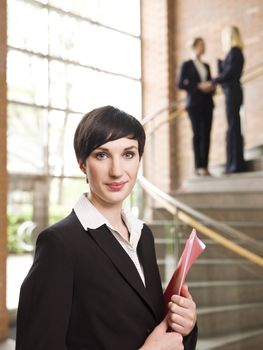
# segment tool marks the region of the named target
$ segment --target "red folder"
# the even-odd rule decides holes
[[[170,280],[165,290],[164,294],[165,306],[169,303],[172,295],[175,294],[180,295],[182,286],[184,284],[186,276],[188,272],[192,265],[200,254],[202,253],[206,246],[197,236],[195,228],[193,229],[186,243],[182,254],[178,264],[175,271]]]

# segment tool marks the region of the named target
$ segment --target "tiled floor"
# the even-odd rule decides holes
[[[9,330],[9,339],[4,341],[0,342],[0,350],[15,350],[15,338],[16,334],[15,323],[15,315],[14,310],[17,309],[18,301],[19,297],[20,287],[22,282],[29,270],[32,264],[32,255],[29,254],[25,255],[9,255],[7,261],[7,306],[10,312],[12,325]]]
[[[15,341],[10,339],[6,339],[8,340],[1,341],[0,344],[0,350],[14,350],[15,348]]]
[[[33,259],[32,255],[28,254],[22,255],[9,255],[7,259],[7,307],[9,310],[16,309],[18,304],[19,295],[21,283],[22,283],[32,264]]]

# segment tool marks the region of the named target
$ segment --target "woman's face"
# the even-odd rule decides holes
[[[197,44],[196,44],[194,49],[196,53],[197,56],[200,56],[204,54],[205,52],[205,44],[203,40],[199,40]]]
[[[93,151],[87,158],[85,164],[81,167],[87,176],[90,188],[91,200],[94,205],[103,206],[122,205],[123,200],[130,194],[135,184],[140,163],[140,159],[138,151],[138,141],[124,137],[119,139],[105,143]]]

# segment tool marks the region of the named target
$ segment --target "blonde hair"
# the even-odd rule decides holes
[[[224,28],[222,32],[222,42],[223,50],[227,52],[228,51],[233,47],[237,47],[243,50],[244,44],[243,46],[243,42],[239,28],[236,26],[230,26],[225,28]]]

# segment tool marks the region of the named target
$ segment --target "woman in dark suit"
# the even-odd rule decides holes
[[[204,86],[204,82],[211,81],[211,77],[209,65],[206,63],[202,62],[201,58],[205,51],[205,44],[203,39],[198,37],[194,39],[191,47],[193,52],[193,58],[183,63],[180,70],[178,82],[178,87],[187,91],[186,108],[191,122],[193,134],[193,145],[195,165],[195,173],[198,175],[209,175],[208,166],[208,161],[210,141],[210,135],[212,123],[212,117],[214,104],[212,98],[214,90],[213,86],[207,87]]]
[[[89,183],[89,192],[82,195],[74,207],[73,211],[63,220],[43,231],[38,237],[33,265],[23,283],[21,288],[17,319],[17,335],[16,350],[184,350],[194,350],[197,336],[195,304],[185,285],[181,296],[174,295],[168,305],[168,313],[165,318],[165,308],[160,278],[156,260],[153,235],[147,225],[122,208],[123,201],[130,193],[135,184],[142,154],[144,149],[145,135],[142,125],[133,117],[111,106],[96,109],[85,115],[79,124],[75,133],[74,144],[77,160]],[[175,332],[168,332],[169,327]]]
[[[244,62],[243,45],[239,29],[235,25],[224,29],[222,33],[222,40],[223,48],[227,53],[225,59],[222,61],[218,60],[219,70],[219,76],[212,80],[214,84],[221,84],[225,95],[226,111],[228,125],[226,141],[227,145],[227,152],[226,173],[232,173],[241,172],[245,170],[243,151],[243,139],[241,131],[240,113],[240,109],[243,102],[243,93],[240,80],[243,70]]]

